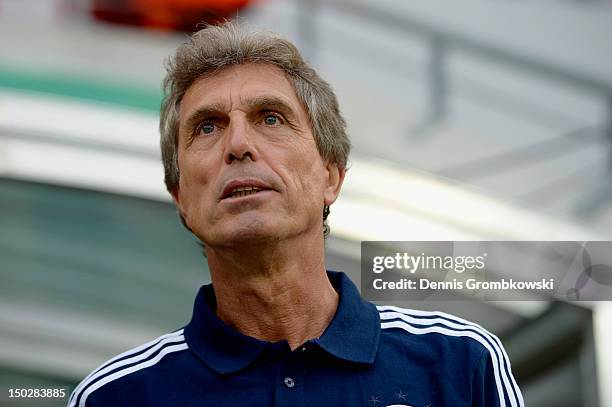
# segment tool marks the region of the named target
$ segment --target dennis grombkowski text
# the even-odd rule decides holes
[[[454,279],[451,281],[434,281],[423,278],[416,280],[412,280],[404,278],[396,281],[385,281],[382,279],[373,279],[373,288],[377,290],[461,290],[465,289],[478,291],[482,290],[486,291],[491,290],[521,290],[554,291],[554,279],[543,279],[536,281],[518,281],[511,279],[502,279],[498,281],[481,281],[474,279],[467,279],[465,282]]]

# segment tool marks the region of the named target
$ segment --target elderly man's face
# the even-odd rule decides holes
[[[285,239],[307,233],[322,233],[322,206],[331,204],[337,197],[345,171],[323,161],[317,149],[307,114],[297,97],[294,89],[282,70],[272,65],[250,63],[230,67],[213,76],[199,79],[188,89],[181,103],[178,151],[180,174],[179,186],[173,196],[189,227],[209,246],[229,246],[241,243]]]

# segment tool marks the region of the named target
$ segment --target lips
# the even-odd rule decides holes
[[[273,189],[263,182],[259,180],[233,180],[224,187],[220,197],[220,200],[231,198],[236,198],[255,194],[262,191],[269,190]]]

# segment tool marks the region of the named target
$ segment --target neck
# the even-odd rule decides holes
[[[321,238],[319,245],[294,245],[287,241],[266,247],[260,247],[249,250],[243,247],[239,249],[216,249],[207,247],[209,265],[217,302],[217,316],[226,323],[246,335],[270,342],[286,340],[293,351],[308,340],[319,337],[332,320],[337,308],[339,298],[326,275],[324,260],[324,250]]]

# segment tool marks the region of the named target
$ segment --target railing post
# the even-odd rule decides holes
[[[428,98],[425,113],[421,121],[413,131],[418,135],[425,133],[433,126],[442,121],[447,113],[448,81],[446,69],[448,49],[447,42],[443,36],[437,35],[433,35],[430,39],[430,45],[429,56],[426,67],[426,72],[428,91]]]
[[[430,109],[431,107],[431,117],[436,120],[442,119],[447,114],[447,91],[448,91],[446,71],[447,50],[445,41],[442,37],[434,36],[432,40],[429,63]]]
[[[609,154],[609,167],[611,177],[612,175],[612,94],[608,94],[605,101],[606,105],[606,121],[604,127],[605,136],[607,140],[608,144]]]
[[[319,5],[317,0],[297,0],[298,6],[297,26],[298,28],[298,41],[300,45],[300,50],[310,64],[313,62],[316,56],[316,45],[317,41],[316,36],[316,15]]]
[[[609,181],[612,177],[612,93],[608,93],[602,103],[605,103],[606,115],[603,125],[601,127],[608,151],[607,173],[606,174],[608,181],[603,183],[603,186],[596,186],[591,193],[587,194],[584,198],[580,199],[575,206],[575,214],[584,218],[593,218],[609,205],[612,201],[612,185]]]

